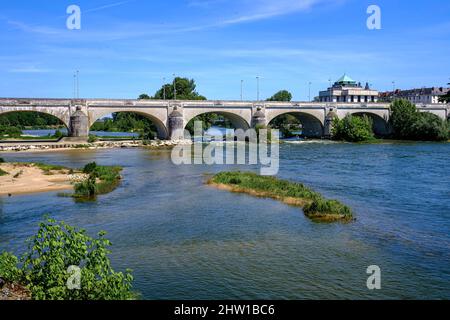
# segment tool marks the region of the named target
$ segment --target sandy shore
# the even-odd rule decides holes
[[[0,177],[0,195],[11,195],[37,193],[55,191],[69,190],[73,189],[72,181],[75,181],[79,177],[69,174],[69,170],[54,170],[46,173],[41,169],[33,165],[6,163],[0,164],[0,169],[1,169],[9,174]]]

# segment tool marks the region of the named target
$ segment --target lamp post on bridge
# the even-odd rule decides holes
[[[311,101],[311,86],[312,82],[310,82],[308,83],[309,87],[309,92],[308,97],[310,103]]]
[[[258,76],[256,77],[257,83],[257,100],[259,103],[260,99],[260,77]]]
[[[240,98],[242,102],[243,100],[243,86],[244,80],[241,80],[240,94]]]
[[[174,80],[173,79],[174,94],[174,100],[176,100],[176,93],[177,95],[176,88],[176,76],[177,75],[173,74]]]
[[[166,100],[166,89],[165,85],[166,79],[167,78],[163,77],[163,100]]]

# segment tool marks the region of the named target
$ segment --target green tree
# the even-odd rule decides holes
[[[394,137],[398,139],[413,140],[441,141],[448,139],[449,135],[448,129],[448,124],[437,116],[426,112],[419,112],[414,104],[406,100],[396,100],[391,105],[391,113],[390,122],[394,133]]]
[[[165,93],[165,98],[169,100],[174,99],[174,83],[176,90],[176,98],[179,100],[207,100],[204,96],[198,94],[196,90],[196,85],[194,80],[186,78],[176,77],[174,81],[170,84],[164,84],[154,95],[153,99],[158,99],[162,100],[164,97],[164,91]]]
[[[271,97],[267,99],[267,101],[282,102],[288,102],[292,100],[292,94],[288,91],[286,90],[282,90],[278,92]]]
[[[152,98],[147,94],[142,94],[137,98],[140,100],[148,100]]]
[[[447,94],[439,98],[439,101],[445,103],[450,103],[450,91],[448,91]],[[450,83],[447,84],[450,85]]]
[[[412,126],[412,137],[414,140],[433,141],[446,141],[449,137],[449,130],[447,122],[442,120],[436,115],[426,112],[418,113],[416,120]]]
[[[49,218],[47,221],[40,223],[38,233],[28,241],[28,251],[21,260],[22,268],[17,267],[18,260],[10,254],[4,253],[0,256],[0,276],[11,282],[17,282],[28,287],[32,294],[32,298],[38,300],[123,300],[132,299],[136,296],[131,292],[133,277],[128,269],[125,273],[113,271],[109,258],[111,242],[105,238],[105,232],[100,232],[97,238],[93,238],[87,235],[85,230],[76,228]],[[72,275],[69,271],[71,266],[79,267],[81,272],[79,289],[70,289],[68,285]]]
[[[335,118],[333,122],[332,137],[335,140],[341,140],[351,142],[359,142],[368,141],[374,139],[374,135],[372,127],[372,122],[370,118],[366,116],[361,117],[357,116],[348,115],[342,120]]]
[[[398,139],[411,139],[414,135],[413,126],[417,119],[417,111],[416,106],[407,100],[399,99],[394,101],[391,105],[391,110],[390,123],[394,132],[395,137]]]

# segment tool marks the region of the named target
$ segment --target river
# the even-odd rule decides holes
[[[281,147],[280,177],[302,182],[329,197],[338,199],[354,208],[357,221],[350,224],[317,224],[305,218],[300,209],[282,204],[276,201],[220,191],[204,185],[205,174],[226,170],[253,170],[257,168],[241,166],[174,166],[170,160],[170,151],[135,149],[69,151],[54,153],[21,153],[0,155],[9,161],[35,161],[81,167],[92,160],[105,165],[124,165],[123,182],[118,189],[92,203],[75,203],[73,199],[58,197],[56,193],[27,195],[0,198],[0,251],[23,252],[25,239],[36,232],[38,223],[45,214],[86,229],[92,235],[104,229],[113,243],[111,259],[115,270],[133,269],[134,289],[141,293],[143,299],[339,299],[450,298],[450,143],[426,143],[385,144],[301,143],[284,143]],[[368,291],[366,268],[371,265],[379,265],[382,273],[382,290]]]

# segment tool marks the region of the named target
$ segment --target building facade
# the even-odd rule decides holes
[[[335,82],[332,87],[329,88],[325,91],[321,91],[316,99],[320,102],[324,102],[359,103],[369,103],[378,102],[379,98],[379,92],[371,89],[368,83],[366,83],[365,87],[362,87],[361,83],[358,83],[346,75],[345,75]]]
[[[440,98],[450,92],[450,88],[436,87],[426,88],[406,90],[399,90],[381,93],[380,97],[382,101],[386,102],[390,102],[396,99],[405,99],[415,104],[435,104],[444,103],[439,101]]]

